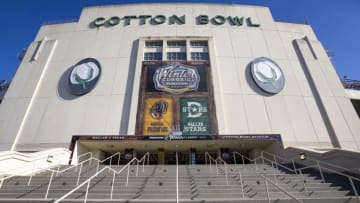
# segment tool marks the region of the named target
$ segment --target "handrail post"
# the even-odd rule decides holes
[[[88,193],[89,192],[90,180],[87,185],[86,192],[84,199],[84,203],[88,202],[87,201]]]
[[[355,186],[352,179],[350,178],[352,177],[348,177],[350,183],[353,191],[354,193],[354,194],[358,200],[359,202],[359,195]]]
[[[119,152],[118,157],[119,155],[117,165],[119,166],[120,161],[121,157],[121,154]]]
[[[178,154],[176,151],[176,202],[179,203],[179,190],[178,175]]]
[[[294,170],[295,174],[297,174],[296,166],[293,159],[292,160],[291,159]]]
[[[235,168],[236,166],[237,162],[236,164],[236,159],[235,152],[233,152],[233,157]]]
[[[47,189],[45,196],[44,200],[45,199],[46,200],[48,196],[49,191],[52,181],[54,173],[54,170],[51,174],[51,175]]]
[[[242,161],[243,169],[245,169],[245,164],[244,161],[245,163],[243,155],[241,155]]]
[[[264,177],[265,186],[268,200],[269,203],[271,203],[269,191],[267,181]]]
[[[276,155],[272,156],[274,157],[274,160],[276,168],[278,169],[277,158],[276,160]]]
[[[56,176],[58,176],[60,168],[60,166],[58,166]]]
[[[219,174],[218,165],[216,159],[215,161],[216,167],[217,177]]]
[[[100,160],[97,160],[97,167],[96,172],[98,172],[99,168]]]
[[[317,159],[317,164],[322,180],[322,182],[325,183],[325,181],[324,176],[322,171],[318,160]]]
[[[32,179],[33,175],[32,173],[31,176],[30,176],[28,181],[27,186],[30,186],[30,183]]]
[[[83,163],[81,163],[79,171],[77,180],[77,184],[76,185],[80,184],[79,183],[80,178],[83,165]]]
[[[225,175],[227,185],[229,185],[228,178],[227,169],[226,164],[224,161]]]
[[[147,152],[147,163],[149,166],[150,162],[149,163],[150,159],[149,155],[150,157],[149,152]]]
[[[242,199],[245,199],[244,191],[242,177],[241,172],[239,169],[239,174],[240,182],[242,193]]]
[[[138,170],[139,162],[137,161],[136,176],[137,178],[138,175]]]
[[[275,183],[277,183],[276,172],[274,164],[274,162],[271,162],[273,170],[273,174]]]
[[[130,169],[130,164],[128,164],[127,176],[126,183],[126,188],[128,185],[128,181]]]
[[[205,151],[205,165],[207,165],[207,155]]]
[[[302,174],[302,170],[300,169],[299,171],[301,178],[304,188],[305,193],[308,197],[309,195],[305,182]]]
[[[109,173],[110,171],[110,168],[113,168],[112,167],[112,157],[111,155],[110,162],[110,167],[108,170]]]
[[[113,176],[111,188],[110,199],[111,201],[113,197],[113,191],[115,179],[115,174],[116,176],[115,171],[113,171]]]
[[[144,158],[143,162],[142,165],[143,163],[142,172],[144,173],[145,160],[145,158]]]

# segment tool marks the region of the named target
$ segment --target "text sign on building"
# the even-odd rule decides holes
[[[182,135],[209,135],[211,132],[209,116],[209,103],[207,98],[199,98],[193,97],[191,98],[180,98],[181,120],[181,127]]]
[[[128,26],[132,24],[144,25],[147,24],[155,25],[166,24],[172,25],[173,24],[181,25],[186,24],[186,15],[175,15],[167,16],[160,14],[156,15],[135,15],[117,16],[113,16],[109,18],[99,17],[94,20],[90,23],[91,27],[97,27],[95,28],[104,27],[110,27],[122,24],[125,26]],[[227,16],[221,15],[211,16],[203,14],[195,16],[196,25],[204,25],[211,24],[217,26],[227,24],[231,26],[241,26],[246,25],[249,27],[259,27],[260,25],[256,18],[233,15],[235,16]]]
[[[173,124],[173,100],[170,98],[147,98],[145,101],[145,108],[143,114],[144,114],[143,129],[143,135],[160,136],[166,135],[170,135],[171,131],[171,127]]]

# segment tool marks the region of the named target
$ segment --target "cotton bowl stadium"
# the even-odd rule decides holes
[[[77,22],[43,24],[29,46],[10,84],[1,86],[0,127],[0,202],[145,202],[150,203],[167,202],[232,202],[300,202],[319,203],[360,202],[360,82],[348,79],[340,80],[325,49],[309,24],[275,21],[268,7],[230,4],[188,3],[139,3],[104,6],[84,7]]]

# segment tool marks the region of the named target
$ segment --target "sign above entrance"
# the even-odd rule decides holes
[[[153,81],[155,85],[155,89],[157,90],[175,94],[179,94],[193,90],[197,90],[200,80],[200,76],[196,68],[196,67],[189,66],[177,63],[157,68],[155,72],[153,77]]]
[[[170,25],[174,24],[181,25],[186,24],[186,15],[175,15],[167,16],[159,14],[160,15],[129,15],[120,17],[118,16],[113,16],[109,18],[99,17],[92,21],[90,25],[97,28],[104,26],[106,27],[110,27],[118,25],[122,22],[124,26],[132,25],[130,24],[134,21],[140,25],[144,25],[148,23],[152,25],[158,25],[166,23]],[[198,15],[196,18],[196,25],[204,25],[208,24],[217,25],[221,25],[228,24],[232,26],[242,26],[246,24],[249,27],[260,27],[260,25],[255,18],[240,16],[228,16],[218,15],[214,16],[202,15]]]
[[[74,95],[83,95],[91,91],[96,85],[101,73],[101,69],[100,64],[96,59],[91,58],[87,58],[82,60],[73,67],[70,74],[69,79],[69,86],[70,92]]]
[[[260,57],[258,58],[257,58],[251,62],[251,74],[256,84],[263,90],[268,93],[274,94],[278,93],[282,90],[284,86],[285,80],[283,73],[280,67],[272,60],[268,58],[264,57]]]

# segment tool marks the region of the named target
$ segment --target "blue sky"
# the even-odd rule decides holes
[[[304,21],[305,18],[313,28],[318,38],[326,48],[334,54],[332,61],[340,77],[347,76],[350,78],[360,80],[360,66],[357,61],[360,57],[360,0],[252,0],[196,0],[180,1],[160,0],[156,1],[152,0],[64,0],[55,1],[47,0],[3,0],[0,9],[0,17],[2,20],[0,32],[0,79],[11,79],[19,63],[17,55],[22,49],[27,47],[33,40],[42,23],[52,21],[58,21],[72,19],[78,19],[82,8],[86,6],[115,4],[145,2],[210,2],[214,3],[218,2],[267,6],[271,8],[272,14],[275,19]]]

